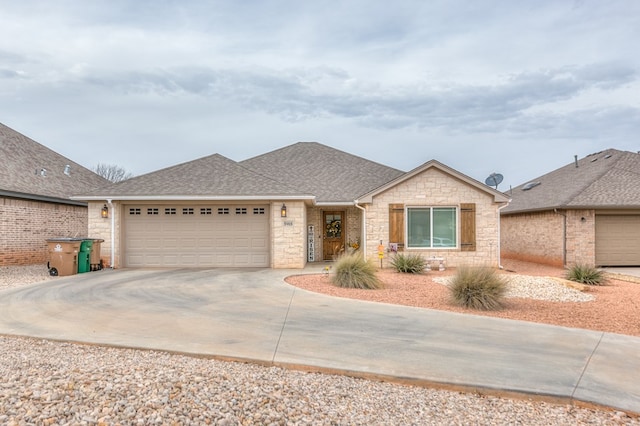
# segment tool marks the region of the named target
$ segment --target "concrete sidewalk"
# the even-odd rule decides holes
[[[640,414],[640,338],[524,322],[335,298],[298,289],[283,283],[284,276],[302,271],[262,270],[132,270],[91,272],[0,293],[0,333],[127,347],[163,350],[258,362],[264,364],[301,367],[420,384],[426,383],[499,394],[520,393],[569,401],[582,401]]]

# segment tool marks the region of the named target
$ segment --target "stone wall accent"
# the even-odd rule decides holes
[[[287,218],[282,218],[280,212],[282,202],[271,202],[271,242],[272,246],[271,251],[271,267],[275,269],[293,269],[304,268],[306,263],[307,249],[306,243],[307,233],[307,222],[306,207],[303,201],[288,201],[285,203],[287,207]]]
[[[117,268],[121,266],[120,257],[120,240],[119,236],[121,231],[122,207],[120,203],[113,201],[112,206],[108,206],[109,210],[109,218],[101,218],[101,210],[106,203],[104,202],[90,202],[88,208],[88,231],[91,238],[100,239],[105,240],[101,244],[101,248],[100,252],[102,262],[104,267],[110,267]],[[114,260],[114,264],[111,266],[111,252],[112,240],[111,231],[112,215],[114,220],[115,225],[116,247]]]
[[[64,237],[87,237],[87,207],[11,198],[0,197],[0,266],[19,265],[25,265],[45,263],[49,260],[48,246],[45,240],[49,238]]]
[[[383,266],[388,267],[392,253],[386,251],[389,241],[389,204],[403,204],[407,207],[430,206],[459,207],[461,203],[476,203],[476,251],[462,251],[458,248],[452,249],[417,249],[405,250],[405,253],[419,253],[426,258],[435,256],[444,258],[447,266],[455,267],[463,265],[490,266],[497,267],[499,263],[498,248],[499,204],[495,203],[493,196],[463,182],[437,169],[431,168],[375,196],[371,205],[365,205],[366,212],[367,257],[379,261],[377,248],[381,239],[385,248]]]

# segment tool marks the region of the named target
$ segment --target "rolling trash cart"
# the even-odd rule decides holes
[[[78,255],[83,239],[77,238],[53,238],[46,240],[48,245],[49,253],[49,260],[47,264],[50,276],[65,276],[77,274],[78,269]]]

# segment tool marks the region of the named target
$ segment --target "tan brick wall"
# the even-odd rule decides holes
[[[562,267],[566,265],[585,264],[593,265],[595,261],[595,214],[593,210],[560,210],[556,212],[552,211],[527,213],[503,216],[501,220],[501,248],[503,257],[508,258],[552,265]]]
[[[287,218],[281,218],[280,211],[283,202],[273,202],[271,205],[271,241],[272,245],[271,250],[271,267],[275,269],[293,269],[304,268],[306,261],[306,255],[307,251],[306,242],[307,231],[306,208],[304,202],[298,201],[287,201]]]
[[[381,239],[386,249],[389,242],[389,204],[401,203],[407,206],[441,206],[458,207],[462,203],[476,203],[476,251],[464,252],[459,249],[419,249],[405,250],[405,253],[419,253],[426,258],[433,256],[444,258],[447,266],[454,267],[463,265],[498,266],[498,233],[499,219],[498,206],[492,196],[477,189],[436,169],[429,169],[424,172],[374,197],[372,205],[366,205],[367,213],[366,223],[367,245],[367,257],[378,261],[377,248]],[[383,262],[384,267],[388,267],[390,254],[385,252]]]
[[[573,266],[577,264],[595,266],[595,211],[591,210],[566,210],[567,224],[567,255],[566,260],[567,266]]]
[[[87,237],[87,208],[82,206],[75,206],[10,198],[0,197],[0,266],[38,264],[48,262],[48,246],[45,240],[49,238],[62,237]]]

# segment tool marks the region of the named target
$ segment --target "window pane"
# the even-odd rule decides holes
[[[408,218],[408,247],[431,247],[430,217],[430,209],[426,208],[412,208],[407,210]]]
[[[456,247],[456,208],[433,208],[433,247]]]

